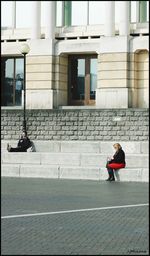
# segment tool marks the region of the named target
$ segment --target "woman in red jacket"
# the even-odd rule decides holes
[[[109,158],[106,165],[109,176],[110,177],[106,180],[109,181],[115,181],[114,173],[113,169],[114,170],[122,168],[125,168],[126,163],[125,162],[125,154],[123,150],[122,149],[121,145],[119,143],[115,143],[113,146],[116,151],[114,155],[110,160]]]

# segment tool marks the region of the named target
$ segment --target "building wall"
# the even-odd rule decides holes
[[[149,54],[147,50],[139,50],[134,53],[130,54],[129,59],[129,67],[128,71],[129,83],[129,107],[146,108],[149,106],[149,61],[148,54]]]
[[[64,106],[68,104],[68,56],[66,55],[60,55],[55,57],[55,77],[54,92],[54,103],[53,107],[56,108],[60,106]]]
[[[149,90],[148,83],[148,65],[149,63],[147,45],[148,39],[147,37],[141,39],[140,37],[135,39],[123,37],[109,39],[103,38],[98,39],[78,40],[64,40],[54,45],[54,49],[52,49],[51,40],[38,39],[36,43],[32,40],[28,41],[31,50],[27,56],[26,75],[27,103],[27,108],[32,109],[52,109],[64,105],[64,106],[68,105],[68,55],[71,54],[82,53],[86,54],[93,53],[98,55],[98,71],[96,97],[96,106],[102,108],[127,108],[131,107],[135,108],[147,108],[149,100],[148,99]],[[3,56],[21,56],[19,50],[21,43],[2,43],[2,52]]]
[[[97,95],[97,104],[101,106],[103,108],[110,107],[114,108],[119,107],[124,108],[128,108],[128,57],[128,53],[126,52],[115,52],[113,53],[105,53],[99,54],[98,59],[98,79],[97,88],[99,93]]]
[[[82,140],[105,141],[148,141],[149,129],[149,111],[145,109],[111,109],[85,110],[78,109],[74,110],[33,110],[27,111],[27,129],[29,137],[34,140]],[[23,114],[23,110],[1,110],[1,132],[2,140],[16,140],[19,138],[22,128]]]
[[[27,100],[27,108],[31,109],[38,108],[38,103],[40,100],[40,108],[44,108],[48,106],[51,108],[53,107],[53,92],[52,90],[54,86],[55,80],[55,57],[51,55],[42,55],[38,56],[27,56],[26,77]]]
[[[36,50],[36,56],[28,56],[28,59],[35,60],[35,64],[37,61],[41,67],[36,72],[36,66],[31,66],[27,69],[27,83],[30,87],[30,90],[27,95],[28,101],[27,107],[31,109],[48,109],[56,108],[59,106],[68,105],[68,55],[71,54],[82,53],[86,54],[93,53],[98,54],[98,75],[96,95],[96,106],[102,108],[118,108],[141,107],[148,108],[148,98],[146,99],[149,89],[145,84],[149,81],[146,80],[143,88],[136,85],[140,79],[136,76],[141,74],[140,81],[142,84],[143,74],[148,80],[148,55],[148,51],[144,49],[147,38],[142,41],[143,44],[141,48],[141,42],[140,37],[138,41],[130,37],[120,37],[118,38],[101,38],[94,41],[90,40],[76,40],[70,41],[65,40],[55,45],[55,55],[42,55],[42,52],[45,51],[45,44],[41,49],[41,56],[37,56],[38,52]],[[37,94],[41,95],[41,101],[38,101]],[[147,64],[139,64],[143,59]],[[30,97],[31,93],[35,93],[35,97]],[[142,65],[145,69],[146,65],[147,65],[147,69],[142,71]],[[138,96],[143,94],[144,91],[144,96]],[[31,67],[35,70],[31,71]],[[44,100],[42,105],[42,99]],[[142,103],[138,103],[139,100]],[[140,56],[140,61],[138,56]]]
[[[139,51],[139,52],[135,54],[135,66],[136,70],[135,79],[135,87],[137,91],[137,107],[142,108],[144,108],[148,106],[149,104],[149,70],[149,60],[148,51],[146,51],[142,50],[144,51]]]
[[[67,105],[67,99],[68,77],[68,57],[60,55],[61,56],[49,55],[39,55],[34,56],[27,56],[26,77],[27,100],[27,109],[45,109],[49,108],[51,109],[61,105]]]

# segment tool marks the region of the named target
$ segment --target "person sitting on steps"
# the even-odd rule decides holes
[[[27,149],[31,147],[31,142],[27,135],[27,132],[25,131],[23,131],[21,137],[18,142],[18,144],[16,148],[11,147],[11,145],[7,144],[7,148],[8,152],[27,152]]]
[[[116,151],[112,158],[108,158],[106,166],[108,172],[109,178],[108,177],[107,181],[115,181],[114,172],[113,170],[116,170],[121,168],[125,168],[126,163],[125,160],[125,153],[122,149],[121,145],[119,143],[115,143],[113,146]]]

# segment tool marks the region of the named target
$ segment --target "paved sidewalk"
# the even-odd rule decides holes
[[[10,218],[2,218],[2,238],[1,243],[2,249],[2,255],[149,255],[148,240],[148,183],[107,182],[72,180],[16,178],[2,178],[2,217],[7,216],[13,216]],[[79,210],[82,209],[93,209],[76,212],[70,210]],[[123,208],[114,208],[117,206],[126,206]],[[37,213],[43,213],[38,216]],[[33,214],[28,217],[27,214]],[[43,214],[50,213],[47,215]]]

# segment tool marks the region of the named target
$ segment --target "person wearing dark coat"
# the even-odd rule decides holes
[[[121,168],[125,168],[126,164],[125,159],[125,153],[122,149],[121,145],[118,143],[114,144],[113,146],[116,151],[112,158],[110,159],[108,159],[106,166],[108,172],[109,178],[108,177],[107,181],[115,181],[114,172],[114,170],[121,169]]]
[[[27,152],[27,149],[31,147],[31,142],[27,135],[27,132],[23,132],[21,136],[21,137],[18,142],[17,147],[14,148],[12,147],[8,144],[7,143],[7,148],[8,152]]]

